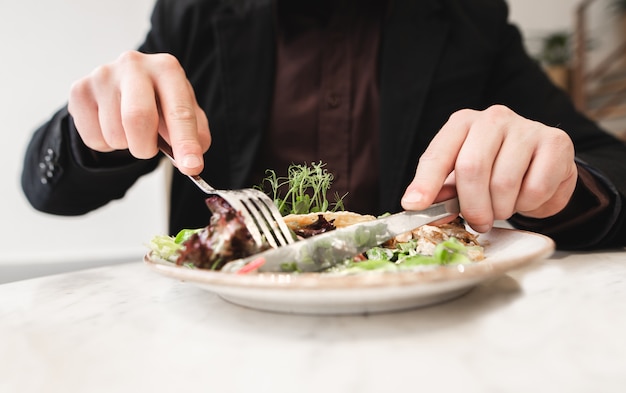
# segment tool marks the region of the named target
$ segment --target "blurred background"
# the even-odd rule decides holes
[[[0,282],[33,276],[128,260],[134,257],[139,261],[146,250],[144,245],[151,236],[165,231],[165,206],[163,173],[154,173],[144,178],[129,191],[123,200],[113,202],[102,209],[80,217],[61,217],[43,214],[32,210],[21,190],[20,181],[23,154],[33,131],[66,102],[70,85],[75,80],[85,75],[100,64],[114,60],[122,51],[135,48],[142,40],[149,26],[149,16],[155,0],[113,0],[101,1],[79,0],[0,0],[0,129],[0,134],[3,142],[0,157],[0,177],[1,191],[0,206],[2,250],[0,254]]]
[[[32,132],[65,102],[71,83],[100,64],[114,60],[123,50],[133,49],[141,42],[149,26],[149,16],[154,0],[110,0],[106,1],[72,0],[0,0],[0,134],[4,143],[0,157],[0,181],[2,193],[0,200],[0,234],[3,244],[0,254],[0,283],[64,271],[141,259],[146,250],[145,244],[152,236],[166,231],[166,189],[164,168],[146,177],[131,189],[123,200],[113,202],[101,209],[80,217],[58,217],[35,212],[23,196],[20,185],[22,157]],[[528,48],[556,82],[572,95],[580,109],[598,120],[612,133],[626,139],[626,46],[626,1],[600,0],[592,1],[570,0],[508,0],[511,20],[521,28]]]

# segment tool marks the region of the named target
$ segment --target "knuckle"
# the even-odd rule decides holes
[[[182,69],[182,67],[177,59],[174,55],[167,53],[160,53],[153,55],[155,60],[158,65],[160,70],[164,72],[180,72]]]
[[[481,112],[480,118],[480,122],[483,127],[490,127],[499,128],[505,124],[511,124],[514,120],[514,113],[509,108],[502,105],[492,105],[486,109]]]
[[[89,94],[90,90],[89,85],[86,80],[85,78],[77,80],[70,85],[70,98],[81,98],[85,97]]]
[[[507,176],[498,176],[491,179],[490,188],[492,195],[498,195],[507,194],[511,192],[511,190],[515,190],[518,182],[511,177]]]
[[[192,139],[186,138],[179,140],[176,145],[179,152],[180,151],[194,153],[200,153],[199,149],[200,147],[196,141]]]
[[[155,112],[149,108],[146,107],[129,105],[122,109],[122,113],[125,117],[132,118],[150,118],[154,116]]]
[[[137,51],[131,50],[127,51],[123,51],[117,59],[117,63],[124,65],[134,64],[141,61],[145,55]]]
[[[524,188],[524,195],[525,199],[531,204],[533,204],[533,200],[535,205],[539,204],[546,199],[546,195],[547,195],[549,191],[549,187],[545,181],[538,182],[536,181],[529,184],[526,184]]]
[[[127,132],[143,132],[157,129],[159,121],[158,116],[144,109],[138,109],[134,110],[129,110],[122,112],[122,124]]]
[[[158,122],[158,114],[154,111],[148,108],[140,107],[131,107],[122,109],[121,117],[125,129],[139,130],[156,129]]]
[[[108,64],[104,64],[97,67],[91,72],[90,77],[92,83],[108,83],[113,77],[114,72],[113,70],[113,66]]]
[[[420,157],[419,156],[418,163],[421,165],[430,163],[434,162],[436,163],[439,159],[438,155],[431,149],[426,149]]]
[[[559,129],[553,128],[555,131],[546,136],[544,143],[557,147],[562,153],[574,157],[574,150],[572,141],[568,134],[563,131]]]
[[[499,104],[495,104],[487,108],[483,111],[484,115],[492,119],[499,119],[508,118],[513,115],[513,111],[507,107]]]
[[[466,109],[461,109],[454,112],[449,116],[449,121],[453,123],[461,121],[465,119],[469,116],[471,116],[476,112],[475,110],[464,108]]]
[[[94,106],[94,103],[91,89],[88,83],[84,79],[74,82],[70,87],[68,101],[68,112],[75,118],[81,117],[86,109]]]
[[[175,105],[167,110],[167,117],[171,120],[177,122],[182,122],[186,123],[191,122],[196,122],[196,117],[194,109],[186,105]]]
[[[455,170],[457,178],[460,179],[464,178],[469,179],[474,179],[479,177],[487,173],[488,169],[486,165],[480,160],[476,159],[463,159],[459,157],[455,165]]]

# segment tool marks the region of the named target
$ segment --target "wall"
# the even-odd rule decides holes
[[[71,82],[89,72],[97,65],[113,60],[123,50],[134,48],[142,39],[148,27],[148,18],[154,0],[24,0],[18,1],[0,0],[0,107],[0,131],[4,146],[0,155],[2,194],[0,201],[0,235],[4,245],[0,257],[0,282],[21,277],[121,261],[139,260],[145,251],[144,243],[154,234],[165,232],[165,188],[162,170],[143,179],[131,190],[123,201],[116,201],[101,209],[82,217],[58,217],[35,212],[23,197],[19,184],[22,155],[33,130],[64,103]],[[529,47],[533,46],[537,36],[552,30],[571,27],[573,6],[578,2],[571,0],[510,0],[511,19],[518,23],[529,37]]]
[[[525,37],[528,50],[535,55],[539,52],[542,38],[548,34],[561,31],[574,33],[576,7],[584,1],[580,0],[553,0],[542,2],[535,0],[510,0],[510,18],[522,28]],[[586,30],[588,35],[586,45],[586,73],[594,70],[599,66],[616,51],[624,40],[624,32],[621,17],[611,7],[612,0],[595,0],[587,9]],[[626,134],[626,116],[608,116],[600,121],[600,125],[610,132],[623,138]],[[614,68],[619,76],[624,72]]]
[[[114,202],[102,209],[82,217],[59,217],[38,213],[32,209],[23,196],[19,183],[23,152],[33,130],[65,102],[71,82],[89,72],[97,65],[115,59],[121,51],[135,48],[142,40],[147,30],[153,0],[116,0],[98,1],[76,0],[0,0],[0,106],[0,133],[3,143],[0,158],[0,180],[2,196],[0,200],[0,237],[3,243],[0,259],[0,279],[16,272],[11,267],[27,270],[40,264],[49,265],[46,271],[54,271],[53,266],[78,267],[132,258],[139,260],[145,249],[144,245],[151,235],[165,231],[164,205],[165,207],[163,173],[158,172],[141,180],[129,193],[124,202]]]
[[[575,24],[575,12],[578,5],[584,1],[580,0],[552,0],[548,1],[534,0],[509,0],[510,14],[510,19],[522,28],[528,48],[531,53],[536,53],[541,43],[541,38],[550,33],[562,31],[573,33]],[[588,54],[591,65],[603,59],[605,55],[613,49],[621,39],[622,30],[619,25],[620,21],[610,7],[611,0],[596,0],[588,8],[587,30],[590,37],[588,44]]]

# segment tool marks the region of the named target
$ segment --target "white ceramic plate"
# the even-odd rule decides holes
[[[494,228],[488,233],[480,235],[479,240],[484,245],[486,258],[482,261],[471,264],[435,267],[413,272],[384,273],[378,272],[343,275],[308,273],[301,274],[269,273],[242,275],[182,267],[162,260],[149,253],[144,258],[144,262],[157,272],[169,277],[191,283],[215,293],[223,299],[242,306],[268,311],[309,314],[353,314],[403,310],[437,303],[460,296],[481,282],[551,255],[554,250],[554,243],[550,238],[534,233],[510,229]]]

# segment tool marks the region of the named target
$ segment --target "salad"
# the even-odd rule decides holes
[[[354,257],[329,267],[322,271],[329,273],[348,273],[383,272],[413,270],[427,266],[471,263],[484,259],[484,252],[475,235],[467,231],[461,220],[457,219],[450,223],[438,226],[425,225]],[[158,235],[151,239],[149,247],[156,256],[176,264],[192,268],[220,270],[229,262],[256,254],[269,248],[269,244],[257,245],[246,228],[242,216],[220,197],[211,196],[205,201],[212,214],[209,224],[205,228],[185,229],[174,236]],[[335,201],[331,205],[326,196],[332,182],[332,176],[324,168],[324,163],[309,165],[291,165],[286,178],[279,177],[272,171],[267,171],[268,175],[265,181],[270,187],[269,193],[282,213],[295,238],[299,239],[312,236],[366,220],[372,220],[376,217],[345,211],[341,197],[335,195]],[[288,262],[282,265],[282,272],[299,273],[297,264]],[[255,270],[246,268],[246,274]]]

